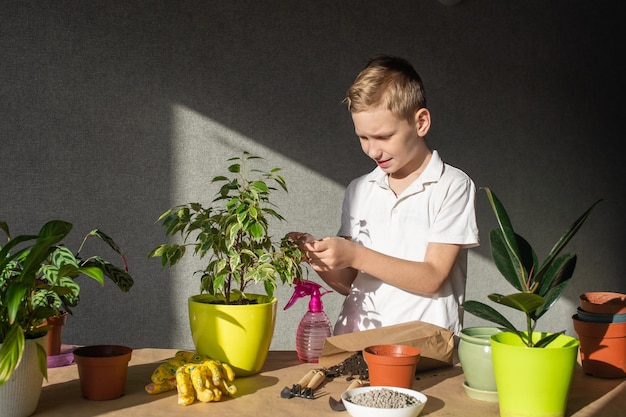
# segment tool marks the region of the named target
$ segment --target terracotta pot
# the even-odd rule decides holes
[[[115,345],[94,345],[77,348],[73,353],[74,359],[78,367],[81,391],[83,396],[88,399],[98,401],[115,399],[121,397],[125,392],[128,364],[131,358],[132,350],[130,347]]]
[[[611,292],[604,292],[601,291],[597,292],[585,292],[579,296],[580,306],[583,310],[590,313],[607,314],[622,314],[626,313],[626,294]]]
[[[626,323],[600,323],[581,321],[577,314],[572,317],[573,321],[574,329],[577,334],[580,341],[580,354],[583,371],[588,374],[601,378],[621,378],[626,377]]]
[[[416,367],[421,355],[420,349],[412,346],[393,344],[385,344],[369,346],[363,349],[363,356],[368,368],[369,378],[371,386],[389,386],[405,388],[411,388],[415,377]]]
[[[61,354],[62,337],[63,327],[66,323],[68,314],[67,312],[63,312],[60,316],[54,316],[46,318],[46,325],[51,326],[51,328],[48,332],[47,353],[48,356],[53,356]]]

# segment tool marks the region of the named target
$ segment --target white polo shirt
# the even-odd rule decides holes
[[[423,261],[428,243],[433,242],[459,244],[462,248],[449,277],[435,295],[425,295],[413,293],[397,288],[361,271],[357,275],[345,300],[334,329],[336,335],[418,320],[438,325],[458,334],[461,328],[463,311],[460,307],[464,300],[467,271],[467,250],[479,245],[479,238],[475,212],[475,185],[469,176],[462,171],[443,162],[437,151],[433,151],[430,162],[422,174],[401,195],[396,196],[388,184],[388,175],[378,167],[371,172],[352,181],[345,192],[339,236],[350,236],[354,242],[390,256],[416,261]]]

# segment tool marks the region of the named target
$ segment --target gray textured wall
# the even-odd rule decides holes
[[[345,90],[367,59],[380,53],[401,55],[412,61],[424,79],[434,123],[428,141],[450,163],[467,171],[479,186],[491,186],[506,204],[516,227],[544,255],[568,225],[597,198],[605,199],[569,247],[580,255],[576,276],[562,301],[544,318],[543,329],[573,332],[571,321],[580,292],[592,290],[626,291],[622,246],[626,205],[625,169],[621,156],[624,84],[619,58],[623,49],[624,32],[618,1],[468,0],[447,7],[434,0],[382,2],[345,1],[139,1],[3,1],[0,10],[0,132],[2,155],[0,166],[0,217],[8,222],[15,234],[35,232],[44,221],[57,217],[75,223],[70,245],[76,245],[84,233],[97,227],[114,237],[126,252],[137,284],[128,295],[117,292],[109,282],[103,289],[84,278],[82,303],[67,323],[65,344],[125,343],[137,347],[191,347],[187,319],[186,298],[197,290],[193,261],[167,271],[146,254],[164,240],[163,229],[154,221],[169,206],[193,200],[207,200],[214,194],[207,181],[226,166],[225,159],[245,148],[266,158],[271,165],[283,167],[291,191],[278,202],[288,222],[276,226],[276,236],[291,230],[308,230],[319,236],[336,233],[343,189],[350,179],[373,168],[354,138],[350,118],[341,102]],[[477,204],[482,246],[471,251],[468,297],[482,300],[489,291],[509,292],[489,260],[487,233],[495,225],[483,192],[479,192]],[[293,349],[296,326],[307,305],[304,301],[283,312],[291,290],[283,288],[278,292],[280,312],[272,349]],[[323,298],[332,321],[336,317],[342,297],[332,293]],[[481,323],[468,315],[466,325]]]

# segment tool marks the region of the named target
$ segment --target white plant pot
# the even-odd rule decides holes
[[[0,417],[26,417],[32,415],[36,410],[42,390],[43,376],[38,366],[36,342],[46,350],[47,344],[47,335],[38,339],[32,340],[26,340],[23,355],[21,361],[8,381],[0,387]]]

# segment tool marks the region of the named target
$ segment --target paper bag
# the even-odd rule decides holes
[[[328,337],[325,341],[319,363],[323,367],[329,367],[337,365],[355,353],[362,350],[367,346],[383,344],[400,344],[418,347],[421,351],[421,355],[417,365],[416,372],[443,367],[453,366],[454,334],[448,330],[432,324],[420,321],[412,321],[406,323],[335,336]]]

